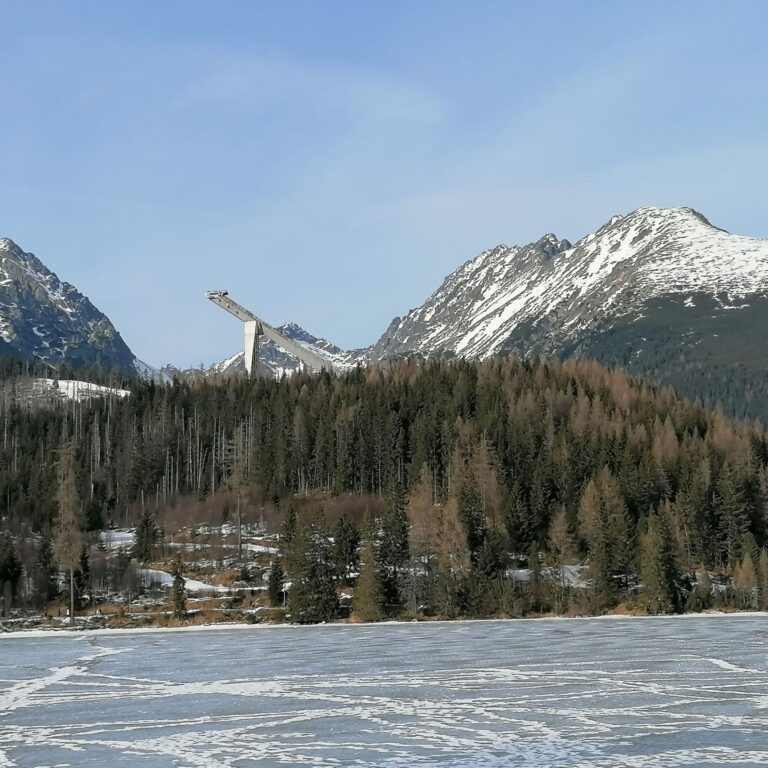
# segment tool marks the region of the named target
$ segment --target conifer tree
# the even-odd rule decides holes
[[[487,531],[482,499],[474,477],[470,476],[462,483],[458,497],[458,514],[467,536],[467,544],[472,564],[477,565]]]
[[[678,569],[676,548],[671,532],[667,515],[663,513],[650,515],[645,535],[641,538],[641,574],[643,589],[643,599],[648,611],[653,614],[678,612],[681,608],[680,591],[680,575]]]
[[[688,611],[700,612],[710,608],[712,601],[712,589],[711,580],[706,568],[700,568],[697,573],[696,583],[689,596],[686,607]]]
[[[757,607],[757,602],[758,582],[754,564],[752,559],[748,553],[745,553],[740,561],[734,569],[733,576],[734,588],[738,607],[745,609],[752,609]]]
[[[291,501],[282,529],[280,543],[283,565],[289,577],[293,578],[299,568],[302,557],[301,549],[304,543],[301,536],[299,521],[295,503]]]
[[[380,577],[379,565],[377,562],[374,534],[370,529],[366,531],[360,558],[360,573],[354,595],[353,608],[355,615],[362,621],[370,622],[382,620],[383,616],[383,596]]]
[[[762,610],[768,610],[768,549],[764,547],[760,551],[757,569],[757,579],[758,607]]]
[[[561,505],[560,509],[553,518],[549,528],[549,550],[552,554],[558,572],[557,587],[555,591],[556,609],[565,607],[567,591],[566,576],[566,565],[573,561],[575,553],[575,542],[570,530],[567,512],[565,506]]]
[[[268,577],[268,593],[270,604],[274,607],[280,607],[283,603],[283,593],[285,581],[285,573],[279,558],[276,558],[271,561]]]
[[[343,583],[347,582],[358,567],[360,535],[358,529],[343,515],[334,527],[332,555],[337,576]]]
[[[11,606],[23,569],[12,538],[9,532],[5,531],[0,536],[0,604],[2,608],[0,615],[5,616],[7,611]]]
[[[133,555],[140,563],[148,563],[152,561],[154,557],[155,550],[160,539],[160,530],[153,513],[146,507],[142,512],[136,526],[134,534]]]
[[[744,537],[748,530],[748,516],[742,488],[732,463],[726,461],[718,479],[717,490],[720,523],[719,532],[720,547],[724,557],[725,564],[732,564],[738,560]]]
[[[57,463],[58,475],[58,488],[57,492],[58,514],[54,547],[54,554],[61,566],[69,572],[70,623],[74,623],[75,615],[75,573],[80,564],[80,560],[84,546],[79,492],[77,485],[76,468],[74,447],[70,444],[61,449]]]
[[[586,542],[590,560],[589,574],[592,580],[594,597],[598,608],[605,608],[615,601],[617,589],[615,576],[621,576],[626,584],[628,570],[631,562],[632,552],[630,544],[632,535],[627,507],[617,482],[607,467],[603,467],[586,487],[579,506],[579,519],[582,535]]]
[[[400,576],[410,557],[408,516],[406,510],[406,502],[399,485],[392,494],[381,521],[381,528],[378,552],[378,559],[382,580],[382,588],[384,592],[384,598],[389,605],[400,605],[403,601],[400,592]]]
[[[180,556],[177,556],[173,563],[172,570],[173,581],[172,584],[172,596],[174,609],[173,614],[176,619],[183,619],[187,617],[187,605],[186,582],[183,572],[183,565]]]
[[[336,618],[338,607],[338,597],[335,584],[330,542],[323,518],[319,516],[307,523],[300,523],[293,541],[294,571],[289,573],[292,582],[288,597],[291,620],[297,623],[317,623],[331,621]]]
[[[38,600],[44,605],[58,594],[57,572],[53,554],[53,544],[49,535],[44,535],[41,539],[35,562],[35,589]]]

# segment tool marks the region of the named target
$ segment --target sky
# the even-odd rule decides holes
[[[291,320],[347,349],[370,345],[395,317],[422,303],[455,267],[498,243],[527,243],[550,231],[574,241],[618,214],[642,205],[693,206],[720,228],[768,238],[768,2],[540,1],[290,2],[165,0],[0,2],[0,237],[9,237],[86,295],[110,317],[132,350],[149,364],[191,366],[219,361],[241,348],[240,324],[204,299],[206,289],[224,289],[273,325]]]

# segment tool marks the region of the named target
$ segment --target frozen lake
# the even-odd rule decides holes
[[[360,626],[234,628],[198,631],[0,637],[0,766],[181,766],[207,768],[246,766],[562,766],[566,768],[768,765],[768,617],[763,615],[645,619],[544,620]]]

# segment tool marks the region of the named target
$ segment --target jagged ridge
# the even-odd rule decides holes
[[[0,239],[0,351],[27,358],[35,358],[53,365],[64,362],[74,366],[99,364],[129,373],[135,373],[135,357],[109,319],[72,285],[62,281],[33,254],[24,252],[12,239]]]

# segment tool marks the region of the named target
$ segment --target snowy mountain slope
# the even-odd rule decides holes
[[[55,365],[62,363],[78,366],[99,364],[129,373],[133,373],[135,357],[109,319],[72,285],[62,281],[31,253],[26,253],[10,239],[0,239],[0,352],[45,362]]]
[[[528,246],[499,246],[458,268],[424,304],[401,319],[397,318],[369,353],[372,360],[415,353],[427,355],[451,354],[479,358],[508,351],[559,353],[567,348],[577,350],[589,334],[642,320],[644,311],[660,300],[694,310],[698,302],[718,314],[743,310],[768,296],[768,241],[729,234],[712,226],[703,216],[689,208],[642,208],[612,220],[572,246],[550,234]]]
[[[353,353],[346,352],[327,340],[314,336],[297,324],[290,322],[276,328],[279,332],[326,359],[339,371],[354,367],[358,360]],[[280,377],[302,369],[302,364],[297,358],[279,347],[272,341],[264,339],[259,348],[260,374],[269,376]],[[244,353],[240,351],[205,370],[191,369],[184,371],[166,365],[162,370],[165,374],[186,377],[197,375],[213,376],[245,373]]]

